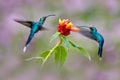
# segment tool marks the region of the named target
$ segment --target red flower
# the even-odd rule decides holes
[[[73,26],[72,22],[68,19],[62,19],[64,20],[59,19],[58,32],[61,32],[59,33],[66,36],[70,34],[70,30],[71,31],[75,32],[79,30],[79,28],[73,27]]]

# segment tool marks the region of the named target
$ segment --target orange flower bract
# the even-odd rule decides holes
[[[79,30],[79,28],[73,27],[73,26],[72,22],[68,19],[62,19],[64,20],[59,19],[58,32],[61,32],[59,33],[66,36],[70,34],[70,30],[71,31],[75,32]]]

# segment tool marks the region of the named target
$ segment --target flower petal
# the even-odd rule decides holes
[[[79,28],[75,27],[71,27],[71,31],[74,32],[76,32],[80,30]]]
[[[63,20],[59,19],[59,23],[63,22],[61,21]]]
[[[70,22],[66,25],[67,30],[68,29],[72,29],[71,28],[73,24]]]
[[[59,24],[62,25],[65,23],[65,20],[63,20],[59,19]]]

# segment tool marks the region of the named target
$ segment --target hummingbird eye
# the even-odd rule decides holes
[[[39,19],[42,21],[45,21],[46,17],[43,17]]]
[[[93,30],[93,27],[90,27],[91,30]]]
[[[90,27],[91,31],[96,32],[97,32],[97,29],[94,27]]]

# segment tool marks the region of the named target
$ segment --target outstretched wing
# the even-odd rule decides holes
[[[31,21],[27,21],[19,20],[15,19],[15,21],[26,26],[30,28],[32,28],[33,24],[33,22]]]
[[[79,34],[80,33],[85,36],[93,40],[92,34],[90,28],[86,26],[78,26],[76,27],[80,28]]]

